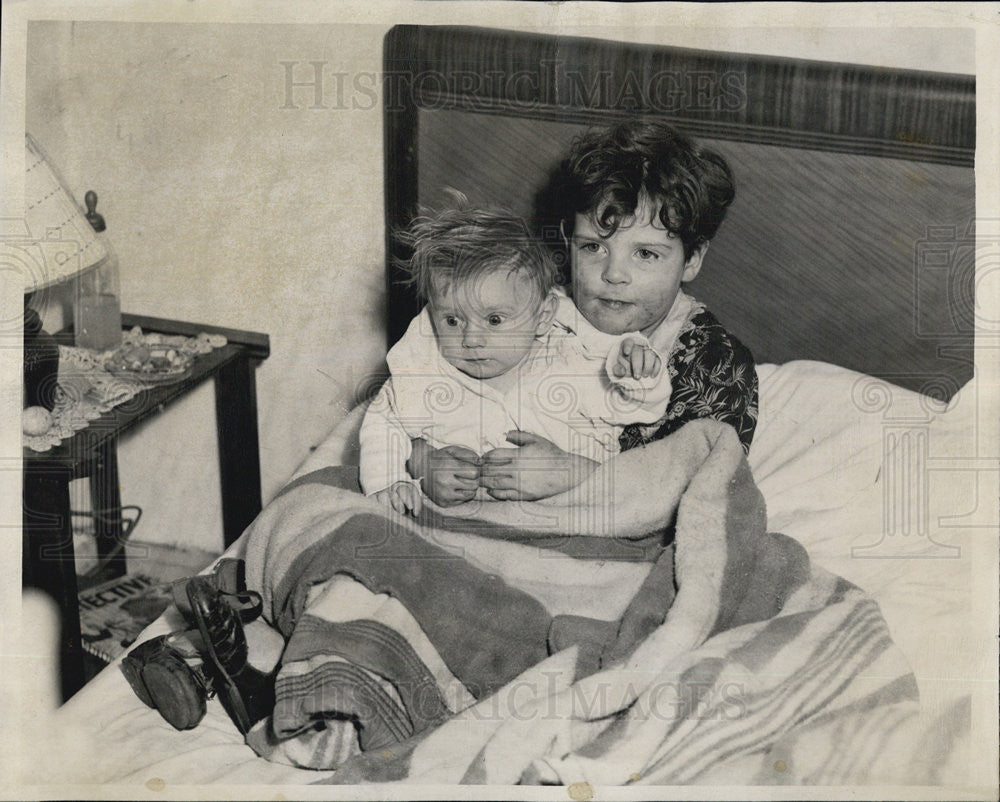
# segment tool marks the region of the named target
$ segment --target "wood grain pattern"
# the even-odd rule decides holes
[[[974,275],[971,234],[974,218],[974,87],[970,78],[740,56],[748,78],[746,107],[734,111],[682,109],[668,121],[727,156],[737,176],[737,199],[709,252],[704,270],[690,288],[763,362],[815,359],[831,362],[947,399],[972,375]],[[411,84],[415,123],[401,139],[386,139],[408,149],[408,173],[392,178],[410,188],[409,210],[386,208],[398,223],[417,202],[434,207],[448,203],[444,187],[461,189],[474,204],[506,205],[527,216],[532,213],[534,196],[578,132],[590,122],[606,123],[629,113],[599,106],[600,95],[592,91],[588,104],[578,104],[557,81],[542,92],[525,79],[510,83],[487,104],[484,81],[469,77],[461,104],[427,79]],[[405,58],[390,63],[455,75],[478,64],[482,76],[558,57],[567,72],[578,66],[584,78],[619,69],[632,70],[640,83],[666,68],[698,74],[736,57],[601,42],[460,29],[406,29],[398,42]],[[400,332],[417,308],[413,298],[392,287],[389,308]],[[739,119],[726,125],[726,113]]]
[[[600,40],[459,27],[398,26],[386,41],[393,57],[385,64],[395,77],[395,102],[433,110],[454,109],[582,123],[602,123],[625,114],[653,114],[669,117],[696,136],[739,140],[972,166],[975,137],[975,78],[966,76],[647,45],[628,45]]]
[[[971,247],[968,231],[974,217],[974,182],[969,168],[705,139],[701,141],[727,157],[737,177],[737,199],[711,247],[703,271],[688,288],[750,347],[758,361],[783,362],[797,358],[832,362],[918,390],[942,385],[948,397],[971,376],[973,319],[971,304],[963,301],[961,282],[971,278],[972,261],[962,261],[961,247]],[[418,194],[421,203],[434,208],[448,204],[445,186],[463,191],[474,205],[504,205],[527,217],[532,216],[534,196],[581,127],[567,124],[443,111],[421,112],[418,157],[421,167]],[[956,257],[944,268],[925,265],[928,249],[939,252],[951,248]],[[939,352],[942,346],[952,346],[954,356],[946,361]]]
[[[393,28],[386,37],[383,64],[385,74],[400,72],[399,78],[385,82],[384,97],[384,160],[386,267],[386,288],[389,307],[388,336],[390,346],[402,336],[410,320],[420,309],[412,293],[402,291],[399,286],[406,276],[396,265],[396,259],[405,257],[394,237],[394,232],[408,223],[416,213],[418,164],[417,159],[417,106],[408,100],[413,96],[410,81],[405,70],[398,70],[397,51],[405,46],[400,39],[401,29]]]

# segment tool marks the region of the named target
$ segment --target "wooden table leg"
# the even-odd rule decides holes
[[[232,544],[260,512],[262,502],[256,396],[254,365],[246,355],[241,355],[222,367],[216,375],[216,417],[218,434],[224,541],[226,547]]]
[[[123,538],[121,499],[117,457],[117,438],[111,437],[100,445],[97,451],[93,468],[90,473],[90,489],[92,509],[95,513],[94,528],[98,561],[107,561],[101,571],[101,582],[122,576],[127,572]]]
[[[60,650],[61,660],[60,672],[62,693],[64,701],[83,686],[85,681],[70,508],[69,477],[58,473],[46,474],[29,471],[24,475],[23,496],[22,585],[41,589],[54,599],[59,609],[61,622]]]

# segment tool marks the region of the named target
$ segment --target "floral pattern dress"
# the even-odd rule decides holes
[[[634,424],[626,426],[619,439],[622,451],[660,439],[672,433],[691,420],[710,418],[729,424],[736,430],[745,452],[749,451],[758,417],[758,382],[753,358],[749,349],[727,331],[701,303],[695,303],[687,322],[681,330],[667,364],[672,386],[672,395],[665,415],[654,424]]]

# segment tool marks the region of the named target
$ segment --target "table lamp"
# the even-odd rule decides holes
[[[23,390],[23,406],[41,406],[52,409],[58,377],[58,349],[52,336],[43,331],[38,309],[43,307],[49,290],[97,269],[113,255],[98,236],[51,163],[30,135],[26,134],[24,209],[23,219],[13,220],[7,218],[0,220],[0,247],[6,283],[17,280],[24,291]]]

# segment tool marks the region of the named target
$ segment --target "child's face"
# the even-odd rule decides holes
[[[682,240],[669,234],[656,218],[652,223],[648,203],[643,203],[628,226],[622,225],[608,238],[602,238],[589,216],[578,214],[575,219],[574,233],[570,243],[573,299],[578,309],[595,327],[607,333],[618,334],[637,330],[648,336],[668,314],[682,283],[693,279],[700,269],[704,248],[695,251],[685,260]]]
[[[519,363],[532,348],[535,338],[547,330],[555,314],[556,300],[550,293],[543,299],[531,280],[521,271],[510,273],[506,268],[488,272],[472,280],[456,283],[430,295],[429,309],[440,351],[446,360],[460,371],[476,379],[488,379],[504,374]]]

